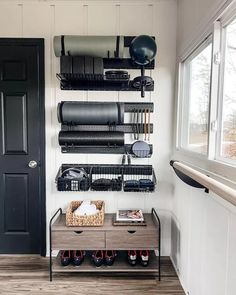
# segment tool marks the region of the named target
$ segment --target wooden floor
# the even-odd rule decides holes
[[[53,274],[53,282],[49,282],[48,262],[48,258],[44,258],[37,256],[0,256],[0,294],[8,295],[13,294],[56,294],[60,295],[79,294],[87,295],[92,294],[114,295],[119,294],[123,295],[136,294],[144,295],[148,294],[165,295],[169,294],[173,295],[185,294],[182,288],[169,258],[164,256],[162,259],[162,280],[160,283],[156,277],[124,276],[120,276],[117,274],[113,274],[113,276],[101,274],[102,275],[74,274]]]

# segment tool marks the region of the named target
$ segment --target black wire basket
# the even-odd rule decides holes
[[[86,164],[82,165],[70,164],[63,164],[60,168],[57,175],[56,179],[57,187],[58,191],[88,191],[89,189],[93,191],[117,191],[132,192],[151,192],[155,191],[156,183],[156,179],[154,170],[151,165],[132,165],[130,164],[126,165],[120,164],[122,165]],[[83,177],[70,179],[66,178],[64,175],[66,171],[71,170],[77,169],[83,172]]]
[[[150,165],[125,165],[123,171],[123,190],[126,192],[153,192],[155,189],[156,183],[156,179],[153,167]]]
[[[58,172],[56,177],[57,189],[59,191],[88,191],[90,187],[91,168],[81,165],[77,165],[63,164],[60,168]],[[67,175],[67,171],[69,174],[69,171],[79,171],[83,172],[83,176],[81,177],[74,177],[68,178]]]
[[[123,171],[123,167],[120,165],[121,166],[113,165],[97,165],[92,167],[91,174],[91,190],[98,191],[121,191],[122,189],[123,178],[122,175]]]

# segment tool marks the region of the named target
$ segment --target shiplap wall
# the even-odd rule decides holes
[[[212,193],[207,194],[202,190],[192,188],[183,183],[173,172],[174,181],[173,206],[173,213],[171,225],[171,233],[172,239],[171,252],[171,256],[174,263],[183,286],[187,294],[192,295],[236,295],[236,256],[235,252],[236,246],[236,208]],[[224,0],[179,0],[178,11],[178,21],[177,56],[182,56],[187,48],[200,36],[206,27],[209,20],[226,1]]]
[[[185,289],[190,295],[236,295],[236,256],[235,252],[236,246],[236,207],[223,200],[218,196],[212,193],[207,194],[202,190],[189,187],[175,176],[174,189],[174,197],[172,222],[172,242],[171,257],[178,271],[178,274]]]
[[[171,175],[168,163],[170,156],[172,140],[171,128],[172,124],[172,108],[174,85],[176,50],[176,31],[177,5],[175,0],[154,1],[37,1],[0,1],[0,37],[22,37],[45,38],[45,64],[46,86],[45,106],[46,112],[46,187],[47,209],[47,221],[58,207],[65,209],[71,200],[94,199],[103,199],[106,203],[106,212],[113,212],[119,208],[137,207],[149,212],[153,206],[158,210],[162,221],[163,255],[170,255],[170,212],[172,201],[172,192]],[[133,163],[152,163],[155,168],[158,180],[157,191],[151,194],[87,192],[83,193],[67,193],[57,192],[54,180],[59,166],[63,163],[120,163],[122,155],[105,155],[61,154],[57,141],[57,137],[60,127],[56,117],[56,105],[62,100],[90,100],[139,101],[144,101],[137,92],[99,92],[77,91],[61,91],[55,74],[59,71],[59,59],[54,56],[52,44],[52,36],[62,34],[105,35],[137,35],[144,34],[155,35],[157,39],[158,51],[156,62],[156,69],[150,73],[155,81],[155,92],[146,94],[145,101],[153,101],[155,105],[155,113],[151,116],[154,124],[154,134],[151,138],[154,145],[154,156],[149,160],[134,160]],[[132,76],[139,75],[138,71],[132,71]],[[131,138],[127,136],[126,140],[130,142]]]

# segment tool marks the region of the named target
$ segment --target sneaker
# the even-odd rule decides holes
[[[83,262],[85,254],[84,251],[78,250],[74,250],[73,253],[73,261],[74,265],[78,266],[81,265],[82,261]]]
[[[61,250],[60,253],[60,257],[61,265],[64,266],[68,266],[70,264],[71,260],[71,251],[69,250]]]
[[[136,265],[137,255],[136,250],[129,250],[128,253],[128,261],[131,266],[135,266]]]
[[[116,255],[116,251],[110,250],[106,250],[104,253],[104,257],[106,265],[110,266],[113,265]]]
[[[94,252],[92,256],[92,259],[96,267],[100,267],[103,263],[103,252],[102,250],[98,250]]]
[[[147,250],[142,250],[141,249],[140,254],[141,261],[140,261],[142,266],[147,266],[149,262],[149,251]]]

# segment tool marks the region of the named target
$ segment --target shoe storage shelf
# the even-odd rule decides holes
[[[113,222],[114,214],[105,214],[104,226],[98,227],[66,227],[65,214],[62,213],[62,209],[60,207],[50,220],[49,230],[50,234],[50,281],[52,281],[52,275],[55,273],[70,272],[103,273],[101,272],[112,273],[133,273],[154,274],[158,275],[159,281],[161,278],[161,265],[160,261],[161,249],[161,227],[160,220],[154,208],[153,207],[152,212],[144,215],[146,226],[129,226],[125,225],[119,226],[113,226]],[[79,249],[88,251],[95,250],[116,250],[118,254],[113,265],[109,266],[102,265],[101,267],[95,267],[91,260],[91,255],[86,255],[84,262],[79,266],[70,265],[66,266],[61,266],[59,254],[56,258],[52,258],[52,250],[77,250]],[[150,250],[149,264],[145,267],[139,264],[135,266],[130,266],[127,260],[126,253],[127,250]],[[158,256],[156,256],[154,250],[158,250]]]

